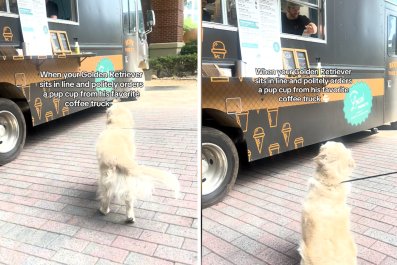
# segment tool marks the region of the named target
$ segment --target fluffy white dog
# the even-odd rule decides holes
[[[341,182],[349,179],[355,164],[350,151],[342,143],[332,142],[328,142],[321,146],[319,155],[314,158],[317,165],[315,177],[309,179],[309,190],[303,205],[302,222],[302,239],[299,250],[300,254],[302,258],[301,265],[353,265],[357,264],[357,251],[353,236],[350,230],[350,209],[346,203],[347,196],[350,190],[350,186],[346,183],[340,184]]]
[[[152,193],[154,184],[162,184],[175,191],[175,197],[179,196],[179,182],[176,176],[170,173],[157,169],[140,165],[135,161],[135,145],[134,136],[132,131],[133,125],[132,113],[123,105],[127,103],[116,103],[107,110],[107,127],[100,135],[97,141],[96,149],[98,162],[100,171],[100,177],[98,183],[98,197],[100,200],[100,212],[106,215],[110,210],[109,206],[112,196],[125,201],[126,205],[127,222],[133,223],[135,219],[133,204],[136,199],[143,199]]]

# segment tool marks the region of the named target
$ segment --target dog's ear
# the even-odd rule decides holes
[[[312,159],[319,165],[323,165],[327,163],[327,158],[326,154],[319,152],[321,153]]]

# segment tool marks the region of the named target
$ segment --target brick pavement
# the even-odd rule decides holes
[[[11,264],[156,264],[194,264],[197,258],[197,104],[194,100],[196,93],[195,83],[191,83],[186,86],[164,91],[155,88],[149,89],[145,97],[145,101],[128,103],[135,116],[135,135],[137,143],[137,158],[140,163],[157,167],[171,171],[180,178],[182,198],[178,200],[173,198],[173,191],[157,188],[152,198],[136,203],[136,222],[131,225],[125,224],[125,207],[117,203],[111,204],[111,213],[105,217],[97,213],[98,203],[95,197],[98,169],[95,154],[95,140],[105,126],[105,115],[103,110],[88,110],[48,124],[35,129],[29,134],[25,148],[18,159],[0,168],[0,263]],[[171,96],[173,104],[168,104],[166,99]],[[189,101],[182,95],[190,94]],[[182,104],[174,104],[178,99]]]
[[[279,265],[299,264],[300,259],[297,249],[301,235],[300,230],[300,217],[301,205],[307,189],[306,180],[314,173],[314,163],[310,160],[317,154],[319,145],[316,145],[268,159],[257,161],[249,165],[240,172],[235,187],[223,201],[203,211],[203,252],[202,265],[214,264],[219,265],[233,264],[244,265],[264,264]],[[348,202],[352,209],[352,228],[358,248],[358,265],[373,264],[387,265],[397,264],[397,173],[390,176],[358,182],[354,182]],[[389,130],[385,127],[379,134],[371,135],[368,131],[342,138],[346,145],[352,149],[357,166],[352,177],[359,177],[397,171],[397,131]]]

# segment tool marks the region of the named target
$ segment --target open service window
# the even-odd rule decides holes
[[[236,5],[235,0],[202,0],[202,22],[211,22],[220,24],[233,26],[237,26],[237,20]]]
[[[74,22],[78,22],[77,1],[78,0],[45,0],[46,2],[47,17],[53,22],[65,22],[69,21]]]
[[[47,17],[53,22],[78,22],[77,0],[43,0],[46,4]],[[17,15],[19,14],[17,0],[0,0],[0,16],[5,14],[5,16],[14,14]]]
[[[67,21],[78,22],[77,4],[77,0],[46,0],[47,17],[51,19],[58,22]]]
[[[325,40],[325,16],[326,0],[281,0],[281,30],[283,38],[301,39],[302,40],[312,41]]]

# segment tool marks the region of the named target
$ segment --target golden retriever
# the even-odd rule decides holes
[[[139,165],[135,159],[135,144],[133,132],[133,120],[131,111],[124,105],[128,103],[115,103],[106,111],[107,115],[106,119],[107,127],[100,135],[97,141],[96,150],[100,173],[98,184],[98,197],[100,201],[100,212],[105,215],[111,211],[109,207],[112,196],[125,201],[126,205],[127,222],[133,223],[135,219],[133,204],[136,199],[143,199],[152,194],[154,184],[162,184],[175,191],[175,198],[179,193],[179,182],[176,176],[170,173],[157,169],[141,165]]]
[[[318,156],[314,158],[317,167],[315,177],[309,179],[309,190],[303,205],[302,222],[302,240],[299,249],[301,257],[301,265],[353,265],[357,264],[357,251],[353,236],[350,230],[350,209],[346,203],[347,196],[350,190],[350,186],[346,183],[340,184],[341,181],[349,180],[355,164],[350,151],[342,143],[332,142],[328,142],[322,145]]]

